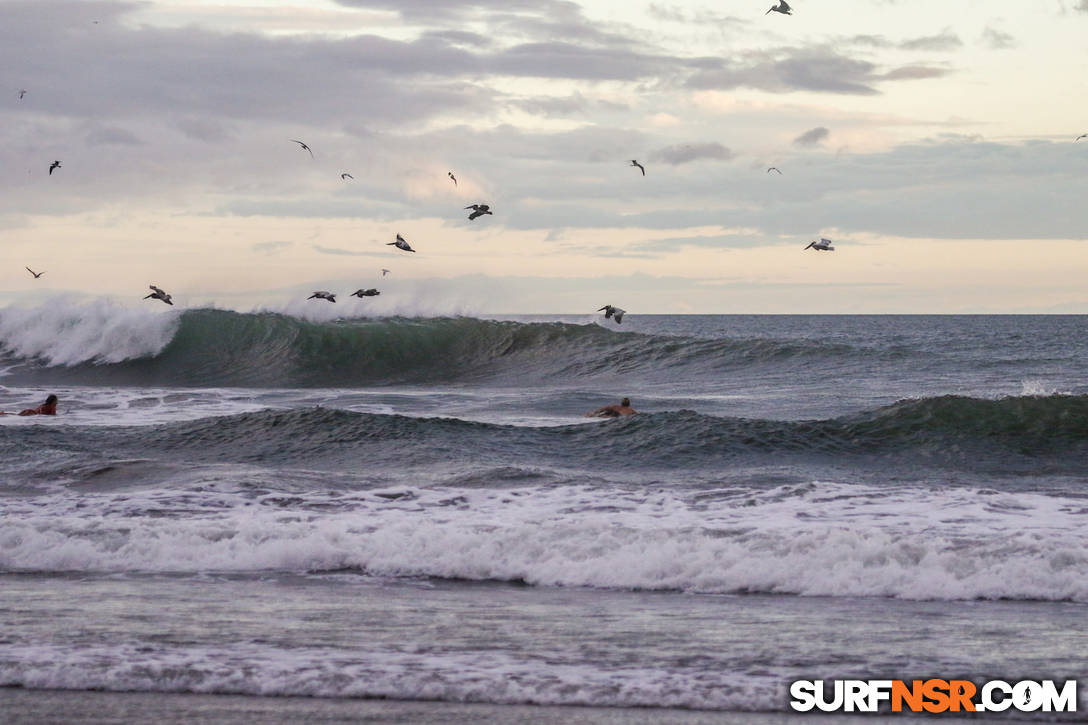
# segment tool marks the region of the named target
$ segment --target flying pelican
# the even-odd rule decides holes
[[[465,209],[473,209],[473,212],[468,217],[469,220],[473,220],[483,215],[493,215],[489,208],[489,205],[485,204],[475,204],[465,207]]]
[[[21,99],[26,95],[27,91],[24,89],[20,89],[19,93],[18,94],[19,99]]]
[[[152,294],[147,295],[144,299],[157,299],[162,301],[167,304],[172,306],[173,304],[171,300],[172,296],[166,293],[161,289],[154,285],[149,285],[149,289],[153,290]]]
[[[355,178],[349,173],[342,173],[341,176],[342,180],[353,179]]]
[[[312,151],[308,145],[302,141],[293,139],[288,139],[291,141],[300,144],[301,148],[309,152],[313,159],[313,155]]]
[[[1088,134],[1083,134],[1079,136],[1073,141],[1078,141],[1083,138],[1088,138]]]
[[[55,160],[49,167],[49,175],[51,175],[54,170],[61,167],[61,163],[59,160]]]
[[[625,310],[619,308],[611,305],[606,305],[597,311],[604,311],[606,319],[614,317],[616,323],[621,325],[622,318],[625,313]]]
[[[29,267],[25,267],[30,274],[32,274],[35,279],[37,279],[41,277],[44,273],[44,271],[42,272],[35,272],[31,269]]]
[[[449,172],[448,173],[448,177],[452,180],[456,187],[457,185],[457,180],[452,171],[451,171]]]
[[[327,291],[315,291],[311,296],[306,299],[310,300],[315,298],[328,300],[329,302],[336,303],[335,294]]]
[[[641,171],[643,176],[645,176],[645,170],[643,166],[636,160],[632,159],[631,162],[631,166],[636,167],[638,167]]]
[[[390,271],[389,269],[383,268],[381,269],[382,275],[383,277],[387,275]]]
[[[770,8],[765,15],[773,11],[786,15],[792,15],[792,10],[786,0],[778,0],[778,4]]]
[[[407,241],[398,233],[396,236],[396,242],[387,243],[387,245],[395,246],[399,249],[409,252],[415,252],[416,250],[412,249]]]
[[[375,288],[371,288],[366,290],[360,289],[350,294],[359,298],[376,296],[380,295],[380,291]]]
[[[776,167],[770,167],[767,169],[767,173],[770,173],[771,171],[775,171],[780,175],[783,173]]]
[[[810,242],[808,246],[805,247],[805,250],[811,248],[818,251],[834,251],[834,247],[833,247],[830,239],[822,238],[818,241]]]

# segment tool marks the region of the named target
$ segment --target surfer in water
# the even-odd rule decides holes
[[[50,394],[47,398],[44,403],[36,408],[25,409],[18,413],[19,416],[44,415],[56,415],[56,410],[58,399],[55,394]],[[0,415],[11,415],[11,413],[0,412]]]
[[[637,414],[637,411],[631,407],[629,398],[624,397],[619,405],[611,405],[600,408],[590,413],[586,413],[586,417],[591,417],[612,418]]]

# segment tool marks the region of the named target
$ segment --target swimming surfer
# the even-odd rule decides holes
[[[631,407],[629,398],[624,397],[619,405],[611,405],[600,408],[590,413],[586,413],[586,417],[593,417],[612,418],[637,414],[637,411]]]
[[[56,410],[58,399],[55,394],[50,394],[47,398],[44,403],[36,408],[25,409],[18,413],[19,416],[44,415],[56,415]],[[12,415],[13,413],[0,412],[0,415]]]

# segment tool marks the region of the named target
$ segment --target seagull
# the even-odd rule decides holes
[[[625,310],[609,305],[604,306],[597,311],[604,311],[606,319],[614,317],[617,324],[621,324],[622,318],[625,313]]]
[[[1078,141],[1083,138],[1088,138],[1088,134],[1082,134],[1075,139],[1074,142]]]
[[[792,10],[786,0],[778,0],[778,4],[770,8],[765,15],[773,11],[786,15],[792,15]]]
[[[449,172],[448,173],[448,177],[452,180],[456,187],[457,185],[457,180],[452,171],[451,171]]]
[[[335,294],[327,291],[315,291],[307,300],[316,298],[328,300],[329,302],[336,303]]]
[[[149,289],[153,290],[152,294],[147,295],[144,299],[158,299],[169,305],[173,305],[171,300],[172,296],[166,293],[161,289],[154,285],[149,285]]]
[[[382,275],[383,277],[387,275],[390,271],[389,269],[383,268],[381,269]]]
[[[366,289],[367,290],[360,289],[350,294],[352,296],[360,297],[358,298],[377,296],[381,294],[376,288]]]
[[[21,99],[26,95],[27,91],[24,89],[20,89],[19,93],[18,94],[19,99]]]
[[[31,269],[29,267],[25,267],[30,274],[32,274],[35,279],[37,279],[41,277],[44,273],[45,272],[35,272]]]
[[[395,246],[399,249],[409,252],[415,252],[416,250],[412,249],[407,241],[398,233],[396,236],[396,242],[387,243],[387,245],[391,245]]]
[[[641,171],[643,176],[645,176],[645,170],[643,166],[636,160],[632,159],[634,160],[631,160],[631,165],[635,167],[638,167]]]
[[[352,179],[353,181],[354,177],[349,173],[343,173],[342,172],[341,177],[343,180]]]
[[[833,247],[830,239],[822,238],[818,241],[810,242],[808,246],[805,247],[805,251],[810,248],[820,251],[834,251],[834,247]]]
[[[783,173],[776,167],[770,167],[767,169],[767,173],[770,173],[771,171],[775,171],[780,175]]]
[[[475,204],[465,207],[465,209],[473,209],[473,212],[468,217],[469,220],[473,220],[485,214],[492,215],[492,213],[489,209],[489,205],[485,204]]]
[[[59,160],[55,160],[49,167],[49,175],[51,175],[54,170],[61,167],[61,163]]]
[[[299,140],[289,139],[291,141],[300,144],[301,148],[309,152],[313,159],[313,153],[309,146],[305,143]]]

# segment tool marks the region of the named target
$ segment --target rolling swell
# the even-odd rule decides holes
[[[570,379],[631,375],[667,379],[681,371],[693,377],[760,365],[846,364],[851,360],[871,364],[874,359],[898,358],[911,353],[896,349],[876,350],[820,341],[757,339],[706,339],[619,332],[592,324],[530,323],[459,318],[409,319],[355,319],[317,322],[272,312],[242,313],[209,309],[188,310],[179,314],[138,314],[100,307],[92,315],[66,309],[50,314],[40,312],[31,320],[11,320],[11,311],[0,311],[0,347],[12,381],[85,384],[274,387],[321,387],[508,379],[519,385],[525,380]]]
[[[608,470],[616,467],[713,472],[729,465],[799,462],[886,468],[893,475],[908,476],[916,468],[940,468],[992,474],[1081,474],[1088,471],[1088,396],[1019,397],[990,400],[948,396],[903,402],[847,416],[823,420],[791,421],[713,417],[690,411],[656,413],[597,423],[547,427],[510,426],[448,418],[420,418],[319,408],[274,410],[138,428],[0,428],[0,452],[15,460],[19,451],[47,447],[73,452],[100,451],[115,457],[158,455],[160,460],[209,463],[230,462],[312,467],[333,470],[372,470],[486,461],[491,465],[535,465],[581,470]]]

